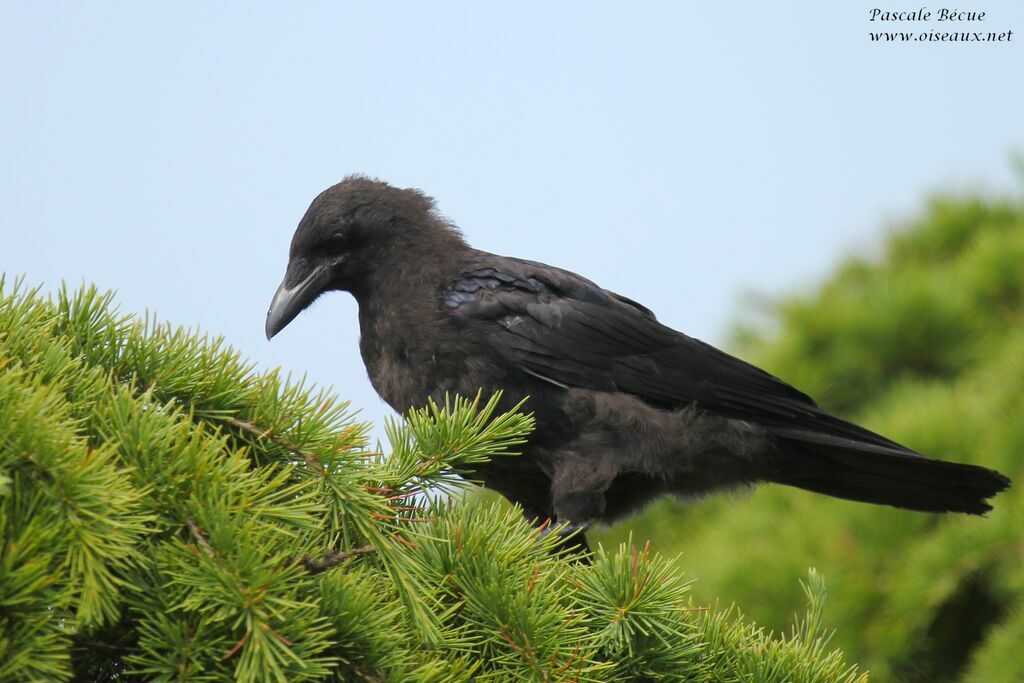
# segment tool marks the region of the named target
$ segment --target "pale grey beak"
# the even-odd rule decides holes
[[[290,266],[282,283],[276,291],[267,314],[265,330],[268,341],[284,328],[328,286],[331,277],[329,265],[319,265],[307,274],[296,276],[292,273],[294,267]],[[288,287],[289,282],[295,283]]]

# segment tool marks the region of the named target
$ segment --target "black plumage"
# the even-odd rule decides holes
[[[435,212],[432,200],[419,192],[353,176],[318,195],[295,231],[286,274],[268,313],[266,332],[270,339],[325,290],[349,290],[359,303],[360,348],[372,384],[385,401],[400,412],[450,393],[472,395],[503,390],[506,408],[527,397],[538,426],[521,457],[495,459],[474,473],[483,483],[521,505],[529,517],[567,523],[571,529],[617,518],[664,492],[691,495],[760,482],[781,483],[843,498],[924,511],[982,514],[991,508],[986,500],[1010,484],[1004,475],[981,467],[934,460],[818,408],[810,397],[766,372],[659,323],[651,310],[573,273],[540,263],[490,254],[469,247],[456,228]]]

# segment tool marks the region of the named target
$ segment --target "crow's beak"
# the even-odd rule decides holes
[[[320,294],[324,291],[330,280],[330,268],[326,265],[319,265],[307,274],[297,277],[293,276],[291,267],[275,294],[267,314],[265,330],[268,341],[285,327]],[[295,283],[289,287],[289,282]]]

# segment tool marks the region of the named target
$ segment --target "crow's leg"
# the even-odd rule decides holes
[[[563,538],[562,547],[578,553],[585,557],[590,553],[584,532],[595,522],[603,517],[606,505],[605,494],[615,477],[616,471],[610,460],[602,457],[587,457],[575,452],[560,452],[554,459],[554,469],[551,488],[552,507],[555,513],[553,531]]]
[[[549,520],[549,524],[541,529],[541,538],[553,534],[557,536],[558,540],[555,546],[555,550],[572,554],[579,561],[589,565],[591,551],[585,535],[589,525],[573,523],[554,523]]]
[[[585,561],[589,550],[585,536],[587,526],[582,524],[556,522],[554,513],[544,509],[523,507],[523,516],[530,524],[539,530],[539,538],[544,538],[553,534],[559,538],[554,547],[556,551],[567,551],[579,554],[580,561]]]

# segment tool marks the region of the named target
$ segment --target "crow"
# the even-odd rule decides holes
[[[663,493],[690,497],[769,481],[841,498],[921,511],[983,514],[992,508],[986,500],[1010,485],[1007,476],[983,467],[929,459],[908,448],[819,408],[809,396],[765,371],[662,324],[650,309],[572,272],[533,261],[495,255],[469,247],[457,228],[436,211],[434,200],[415,189],[402,189],[362,176],[350,176],[316,196],[293,234],[286,274],[271,303],[265,328],[268,341],[325,291],[349,291],[358,303],[361,354],[374,389],[398,413],[451,395],[502,392],[504,410],[524,400],[537,425],[519,457],[499,457],[478,467],[471,476],[515,503],[537,524],[555,520],[558,532],[585,550],[584,532],[592,523],[620,519]]]

